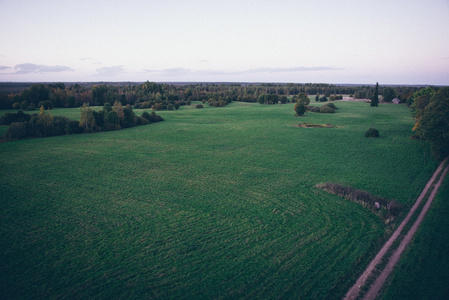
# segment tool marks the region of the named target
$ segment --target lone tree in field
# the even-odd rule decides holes
[[[375,107],[377,107],[379,102],[379,96],[378,98],[379,92],[378,94],[379,89],[379,86],[377,82],[376,85],[375,89],[374,94],[371,99],[371,103],[370,106]]]
[[[300,93],[299,95],[298,93],[298,97],[297,102],[301,102],[306,106],[310,104],[310,100],[307,95],[307,94],[304,93]]]
[[[297,101],[294,108],[295,111],[298,116],[304,115],[304,114],[306,111],[306,107],[302,102],[298,101]]]
[[[305,111],[306,113],[306,108],[308,104],[309,106],[310,101],[307,95],[303,93],[298,94],[298,98],[294,108],[295,111],[298,116],[304,115]]]

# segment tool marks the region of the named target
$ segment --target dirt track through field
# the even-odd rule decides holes
[[[359,295],[367,280],[373,273],[376,267],[381,261],[392,245],[395,242],[410,219],[423,200],[428,194],[429,189],[434,186],[431,194],[428,196],[427,201],[417,219],[404,238],[398,248],[391,257],[387,265],[364,296],[364,299],[375,299],[379,290],[380,290],[396,264],[399,260],[400,256],[410,242],[429,208],[445,176],[449,169],[449,165],[442,171],[448,159],[447,157],[438,167],[413,206],[410,210],[406,217],[387,242],[378,253],[348,292],[345,297],[344,300],[356,299]]]

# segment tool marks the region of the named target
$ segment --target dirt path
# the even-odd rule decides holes
[[[422,201],[428,194],[428,190],[434,185],[433,190],[421,212],[411,229],[410,229],[398,248],[392,256],[388,264],[376,280],[368,292],[365,294],[364,299],[375,299],[378,292],[393,269],[399,259],[401,254],[411,240],[425,215],[429,207],[449,168],[448,165],[439,178],[437,177],[440,174],[448,159],[447,157],[438,167],[413,206],[410,210],[406,217],[387,242],[378,253],[348,292],[344,299],[346,300],[355,299],[359,296],[361,288],[365,285],[366,281],[372,274],[376,267],[402,232],[403,229],[410,219]]]

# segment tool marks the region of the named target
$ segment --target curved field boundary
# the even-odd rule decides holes
[[[347,300],[352,299],[356,299],[359,295],[362,288],[366,283],[367,279],[371,276],[376,267],[400,235],[403,229],[407,224],[412,216],[423,200],[428,194],[429,189],[435,184],[434,188],[418,218],[412,227],[409,231],[397,250],[392,256],[388,264],[379,276],[371,289],[369,290],[364,299],[374,299],[378,292],[398,260],[400,255],[410,241],[412,237],[425,215],[441,183],[449,168],[449,165],[442,173],[438,181],[438,177],[443,169],[448,159],[447,157],[439,166],[425,187],[415,203],[405,218],[400,225],[378,253],[355,283],[347,293],[344,299]],[[392,269],[388,273],[387,271],[388,267]],[[407,236],[409,240],[407,243]],[[400,250],[402,246],[404,249]],[[384,280],[380,278],[385,277]],[[393,260],[394,256],[396,260]]]

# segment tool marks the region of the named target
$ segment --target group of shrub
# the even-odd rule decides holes
[[[337,109],[337,108],[334,103],[331,102],[327,103],[320,107],[317,107],[309,105],[310,101],[307,95],[303,93],[302,93],[298,95],[298,98],[296,103],[294,109],[297,115],[299,116],[303,115],[306,111],[321,113],[335,113]],[[327,98],[323,96],[326,100],[321,102],[323,102],[327,101]],[[318,94],[317,97],[319,96]]]
[[[334,103],[330,102],[329,102],[320,107],[312,106],[307,106],[307,110],[311,112],[322,113],[335,113],[338,108],[336,107]]]
[[[329,98],[330,102],[331,101],[343,100],[343,96],[341,95],[331,95]]]
[[[32,115],[27,114],[20,110],[16,113],[7,113],[0,118],[0,125],[9,125],[14,122],[26,122],[30,120],[31,116]]]
[[[299,93],[296,99],[296,103],[294,107],[294,109],[296,113],[297,116],[300,116],[304,114],[305,113],[310,102],[310,100],[306,94],[304,93]]]
[[[270,94],[262,93],[264,94],[260,94],[257,98],[257,102],[260,104],[269,104],[267,105],[280,104],[293,103],[297,102],[298,96],[300,95],[294,95],[289,101],[288,97],[284,95]]]
[[[186,101],[181,101],[169,102],[165,100],[161,102],[149,101],[140,102],[138,99],[133,106],[136,109],[147,109],[151,108],[153,110],[177,110],[181,107],[180,106],[188,105],[192,104],[190,100]]]
[[[325,95],[321,96],[318,93],[315,97],[315,101],[318,102],[324,102],[331,101],[342,100],[343,98],[343,96],[341,95],[330,95],[329,98]]]
[[[61,135],[104,131],[117,130],[130,127],[143,125],[163,121],[162,117],[153,113],[143,112],[141,116],[136,116],[132,109],[128,104],[125,108],[118,101],[112,106],[108,103],[104,105],[103,109],[97,112],[93,110],[86,104],[81,107],[81,115],[79,121],[71,120],[65,117],[59,116],[52,116],[49,110],[45,111],[43,106],[41,106],[39,113],[30,115],[20,111],[16,113],[6,113],[0,120],[0,125],[10,125],[5,135],[5,139],[18,139],[30,137],[44,137]]]
[[[67,134],[82,133],[83,129],[79,125],[78,121],[69,120],[68,118],[60,116],[53,116],[41,106],[40,110],[38,114],[26,114],[19,110],[17,113],[6,113],[0,120],[0,125],[9,125],[9,127],[5,134],[5,139],[18,139],[32,137],[47,137]]]
[[[379,131],[377,129],[373,128],[369,128],[365,133],[365,137],[371,137],[378,138],[379,136]]]
[[[386,213],[385,218],[388,218],[392,216],[398,216],[403,209],[403,205],[395,200],[389,200],[379,196],[369,194],[368,192],[362,190],[358,190],[351,187],[333,183],[324,183],[322,184],[317,184],[316,187],[324,190],[332,194],[334,194],[351,201],[362,204],[363,206],[367,206],[374,211],[379,210],[384,210]]]
[[[36,110],[37,107],[44,107],[44,109],[52,109],[54,106],[53,102],[49,100],[44,101],[40,101],[37,106],[33,103],[29,103],[29,102],[25,100],[20,103],[18,102],[13,103],[12,108],[17,110],[21,109],[22,110],[28,111],[32,111]]]
[[[325,96],[321,96],[321,98],[318,94],[315,98],[315,101],[318,102],[327,102],[328,100],[329,99]]]
[[[102,110],[96,111],[92,110],[86,103],[81,109],[80,126],[83,127],[83,132],[94,132],[114,130],[119,130],[123,128],[127,128],[137,126],[163,121],[163,117],[156,115],[153,111],[151,114],[143,111],[142,116],[136,116],[131,106],[130,105],[122,106],[121,102],[116,101],[112,107],[109,103],[105,103]]]
[[[209,106],[218,107],[223,107],[232,102],[230,101],[231,100],[227,101],[225,99],[221,98],[217,99],[219,100],[211,99],[207,101],[207,102]],[[205,100],[203,100],[203,105],[205,102]]]

